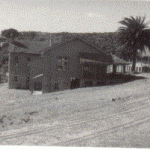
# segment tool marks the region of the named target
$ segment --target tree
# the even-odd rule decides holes
[[[30,33],[31,40],[33,40],[37,35],[37,33],[33,31],[31,32]]]
[[[146,47],[150,48],[150,29],[148,29],[148,23],[145,23],[145,17],[141,17],[141,16],[133,18],[135,17],[132,16],[128,18],[125,18],[118,23],[124,25],[118,29],[119,43],[121,45],[120,50],[121,48],[121,53],[127,57],[131,57],[130,58],[133,62],[132,67],[132,71],[135,71],[136,60],[138,51],[139,49],[141,52],[145,50],[145,46],[148,46]]]
[[[8,43],[10,43],[19,47],[23,48],[27,48],[28,47],[23,44],[17,41],[14,40],[19,36],[20,33],[15,29],[9,28],[11,29],[3,30],[1,33],[4,38],[1,38],[2,41]]]
[[[5,30],[2,31],[2,36],[6,37],[4,38],[14,39],[19,36],[19,32],[15,29],[12,28]]]

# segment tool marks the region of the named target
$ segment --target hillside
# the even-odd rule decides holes
[[[19,38],[20,39],[24,39],[28,38],[32,40],[46,41],[46,40],[48,41],[50,37],[51,34],[52,38],[54,37],[57,37],[62,36],[64,42],[65,41],[66,41],[75,36],[77,36],[95,45],[100,48],[100,49],[109,53],[112,52],[114,55],[116,48],[116,43],[117,45],[116,38],[116,34],[115,32],[105,33],[70,33],[66,32],[56,33],[50,33],[34,32],[22,32]]]

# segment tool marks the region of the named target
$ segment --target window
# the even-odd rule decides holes
[[[30,57],[27,57],[27,61],[31,62],[30,61]]]
[[[59,57],[58,60],[58,70],[66,70],[68,65],[68,61],[66,57]]]
[[[112,73],[113,71],[113,65],[107,65],[107,73]]]
[[[29,83],[30,79],[29,75],[26,79],[26,88],[29,89]]]
[[[55,81],[54,86],[54,90],[59,90],[59,86],[58,81]]]
[[[129,67],[129,72],[133,71],[132,70],[132,67],[130,65]]]
[[[31,61],[30,57],[27,57],[27,66],[30,66],[30,59]]]
[[[83,69],[85,71],[90,71],[90,70],[89,66],[84,66]]]
[[[30,79],[29,75],[26,80],[26,83],[29,83]]]
[[[18,82],[18,78],[16,74],[14,77],[14,82]]]
[[[16,65],[19,61],[18,60],[18,56],[15,56],[14,61]]]
[[[123,72],[123,66],[122,65],[118,65],[116,69],[116,72],[120,73]]]
[[[89,65],[87,64],[83,66],[83,78],[86,79],[91,79],[95,78],[95,74],[94,67],[93,65]]]
[[[125,67],[125,72],[129,72],[129,66],[127,64]]]
[[[83,66],[83,71],[90,72],[94,72],[94,66],[92,65],[87,65],[87,64]]]
[[[135,67],[135,71],[138,72],[139,72],[139,67]]]

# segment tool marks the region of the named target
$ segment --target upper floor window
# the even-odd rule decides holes
[[[15,64],[18,64],[19,61],[18,56],[15,56],[14,60]]]
[[[92,65],[84,65],[83,67],[83,71],[88,72],[94,72],[95,70],[94,71],[94,66]]]
[[[27,61],[31,62],[30,61],[30,57],[27,57]]]
[[[68,59],[65,57],[58,57],[58,70],[66,70],[68,65]]]
[[[84,66],[83,69],[85,71],[90,71],[90,67],[88,66]]]

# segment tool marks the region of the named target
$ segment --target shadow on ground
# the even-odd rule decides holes
[[[106,76],[103,78],[103,81],[99,81],[97,85],[100,86],[113,85],[117,84],[121,84],[129,82],[136,80],[147,79],[147,78],[142,76],[141,74],[141,76],[138,74],[139,75],[135,74],[110,74]]]

